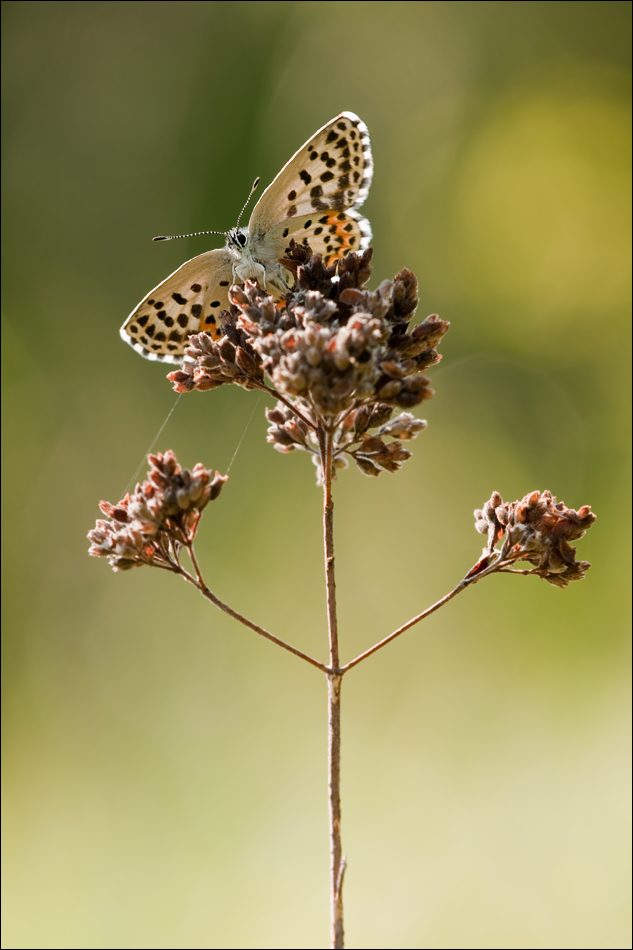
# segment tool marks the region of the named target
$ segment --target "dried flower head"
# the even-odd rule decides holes
[[[369,475],[379,475],[382,471],[397,472],[412,453],[402,447],[401,440],[412,440],[427,426],[426,421],[414,417],[409,413],[401,413],[389,422],[393,409],[390,405],[378,404],[372,407],[364,406],[347,414],[335,431],[332,448],[333,473],[348,466],[348,458],[352,458],[363,473]],[[265,410],[270,424],[267,439],[281,454],[287,454],[298,449],[309,452],[317,469],[317,484],[322,485],[319,448],[315,432],[280,401],[274,408]],[[377,431],[371,434],[368,430],[377,427]],[[386,442],[387,438],[394,440]]]
[[[434,315],[409,330],[408,324],[418,304],[417,279],[405,268],[392,280],[383,281],[374,292],[365,288],[370,275],[371,248],[362,253],[352,253],[328,267],[321,256],[293,243],[283,264],[293,277],[294,285],[283,302],[276,303],[252,281],[230,288],[231,314],[225,314],[222,339],[216,343],[205,332],[191,337],[182,369],[168,375],[178,392],[213,388],[232,381],[246,388],[262,388],[279,396],[277,408],[267,411],[269,421],[268,440],[282,453],[303,449],[317,457],[316,431],[323,426],[333,433],[333,468],[346,466],[345,456],[351,457],[366,475],[397,471],[411,453],[403,448],[399,440],[412,440],[427,424],[404,411],[389,422],[394,409],[408,410],[434,395],[424,371],[441,360],[436,348],[450,325]],[[264,373],[272,383],[265,384]]]
[[[246,389],[260,388],[263,378],[263,371],[261,367],[261,358],[253,349],[247,334],[242,328],[237,326],[235,317],[225,311],[222,315],[223,319],[223,337],[217,342],[207,333],[194,334],[190,338],[181,369],[168,374],[168,378],[172,381],[174,390],[180,394],[194,390],[203,391],[214,389],[226,383],[234,383]]]
[[[575,560],[575,548],[569,543],[581,538],[597,518],[588,505],[577,511],[567,508],[564,503],[558,503],[549,491],[542,492],[534,491],[518,502],[504,503],[499,493],[495,491],[482,509],[474,512],[476,530],[488,536],[488,544],[477,568],[487,568],[493,554],[498,554],[497,564],[504,565],[523,560],[535,566],[529,573],[537,575],[558,587],[565,588],[571,581],[583,578],[590,566],[589,562]],[[503,540],[500,550],[495,546]]]
[[[178,558],[182,547],[191,545],[196,532],[201,513],[208,503],[217,498],[228,477],[206,468],[199,462],[192,470],[182,469],[172,451],[147,456],[150,466],[147,480],[137,485],[133,493],[127,494],[116,506],[104,500],[98,505],[107,520],[99,519],[88,537],[91,542],[89,555],[107,557],[114,571],[124,570],[145,564],[174,570],[178,570]]]

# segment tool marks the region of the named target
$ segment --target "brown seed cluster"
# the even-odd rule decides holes
[[[217,498],[228,477],[206,468],[199,462],[192,470],[182,469],[172,451],[147,456],[150,466],[147,480],[137,486],[132,494],[127,494],[116,506],[104,500],[98,505],[107,520],[99,519],[87,538],[91,541],[89,555],[99,557],[107,557],[114,571],[125,570],[146,564],[173,570],[178,568],[178,556],[183,546],[190,545],[194,538],[202,511],[209,502]]]
[[[269,420],[268,440],[282,453],[298,448],[316,454],[315,430],[325,425],[334,435],[334,466],[346,466],[344,455],[353,458],[364,473],[396,472],[411,454],[398,441],[414,438],[426,425],[405,411],[389,422],[394,409],[408,410],[434,395],[424,371],[441,360],[436,348],[450,325],[434,315],[409,330],[409,323],[418,303],[417,278],[406,268],[371,292],[365,286],[371,274],[371,247],[362,253],[352,253],[328,267],[321,256],[293,242],[283,266],[292,274],[294,285],[283,302],[276,303],[252,282],[230,288],[231,312],[224,315],[223,337],[216,343],[205,332],[191,337],[182,369],[168,375],[178,392],[208,389],[233,381],[247,388],[265,388],[264,373],[283,401],[267,413]]]
[[[333,445],[333,473],[348,466],[348,458],[353,459],[364,474],[377,476],[383,471],[395,473],[412,454],[402,446],[401,441],[413,440],[427,425],[426,421],[415,418],[412,414],[404,412],[391,419],[393,407],[381,403],[371,406],[364,406],[347,414],[336,430]],[[265,410],[270,424],[267,439],[280,453],[287,454],[297,449],[310,452],[317,469],[317,482],[321,485],[320,457],[314,432],[285,405],[279,402],[275,408]],[[372,434],[368,429],[377,429]]]
[[[203,391],[214,389],[226,383],[234,383],[246,389],[260,388],[264,377],[261,357],[254,351],[247,333],[236,325],[236,317],[224,312],[223,335],[217,342],[208,332],[195,334],[190,337],[181,369],[168,374],[167,378],[172,381],[174,390],[180,394],[194,390]]]
[[[278,321],[271,320],[267,300],[253,284],[233,291],[231,300],[241,309],[243,323],[248,322],[255,350],[262,356],[264,369],[279,392],[302,401],[317,417],[330,421],[364,404],[376,402],[409,409],[433,395],[428,379],[421,373],[440,359],[435,348],[448,328],[448,324],[434,316],[407,332],[408,322],[418,303],[417,282],[413,274],[405,268],[391,281],[384,281],[374,292],[363,288],[370,274],[371,248],[361,254],[351,254],[331,267],[324,266],[321,257],[295,245],[291,257],[283,262],[294,274],[295,284]]]
[[[577,511],[567,508],[564,503],[558,503],[549,491],[542,492],[534,491],[518,502],[504,503],[499,493],[494,492],[483,508],[474,512],[476,529],[481,533],[488,535],[488,544],[485,554],[491,555],[499,541],[504,540],[500,552],[502,561],[514,561],[525,560],[535,566],[530,572],[563,589],[572,581],[583,578],[590,566],[589,562],[575,560],[575,549],[569,542],[580,539],[596,520],[596,516],[587,505]]]

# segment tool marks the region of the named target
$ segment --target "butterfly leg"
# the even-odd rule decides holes
[[[243,283],[247,280],[256,280],[260,287],[265,288],[266,284],[266,270],[264,266],[251,258],[250,260],[244,260],[233,265],[233,274],[236,281]]]
[[[288,293],[293,283],[292,278],[289,272],[283,272],[281,267],[277,264],[277,271],[271,274],[270,271],[267,276],[267,287],[270,293],[272,291],[274,296],[278,297],[279,295],[283,296]]]

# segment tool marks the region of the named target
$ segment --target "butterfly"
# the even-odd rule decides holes
[[[120,331],[121,337],[146,359],[181,363],[190,334],[208,331],[215,339],[221,335],[220,313],[229,309],[228,291],[232,284],[254,279],[278,300],[289,291],[292,278],[279,262],[289,250],[290,240],[309,246],[329,264],[344,257],[351,251],[364,250],[372,240],[369,221],[356,212],[367,196],[373,173],[373,163],[367,126],[353,112],[343,112],[321,128],[296,152],[262,194],[253,210],[247,227],[236,226],[225,235],[225,246],[199,255],[186,262],[147,295],[129,316]]]

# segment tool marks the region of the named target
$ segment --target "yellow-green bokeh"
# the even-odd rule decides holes
[[[430,420],[402,474],[371,479],[349,469],[336,485],[337,560],[343,658],[348,659],[448,591],[476,559],[483,540],[473,531],[472,512],[496,489],[508,500],[545,487],[576,509],[589,502],[600,518],[578,551],[594,564],[586,580],[563,592],[532,578],[497,577],[477,586],[350,675],[344,689],[343,787],[347,944],[354,948],[628,947],[628,527],[620,517],[628,510],[629,270],[629,3],[565,2],[9,2],[4,4],[4,135],[5,946],[17,948],[326,947],[327,941],[326,694],[321,675],[221,616],[175,578],[148,569],[115,576],[85,553],[99,498],[119,498],[175,401],[162,367],[143,361],[118,339],[118,327],[138,300],[184,260],[210,247],[207,237],[152,246],[151,235],[232,227],[255,174],[267,182],[312,132],[342,110],[355,110],[369,126],[377,169],[365,211],[375,229],[374,286],[406,264],[420,278],[421,316],[437,311],[452,324],[432,379],[438,395],[418,413]],[[264,399],[227,388],[181,398],[155,446],[226,471],[234,456],[229,484],[203,520],[199,554],[211,586],[223,600],[309,652],[326,657],[319,495],[307,457],[278,455],[265,442]]]

